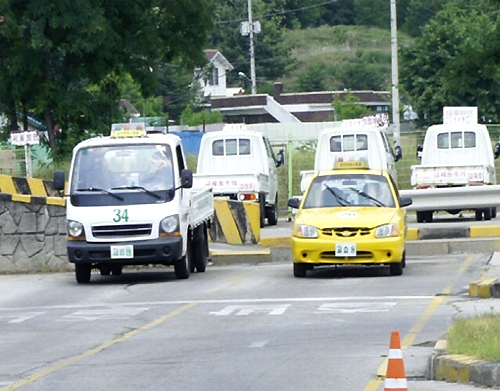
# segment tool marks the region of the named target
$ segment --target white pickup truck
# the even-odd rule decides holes
[[[387,170],[397,183],[397,176],[395,164],[402,156],[400,145],[393,149],[384,128],[374,125],[359,125],[355,126],[343,124],[341,127],[326,129],[321,132],[318,138],[317,148],[315,157],[314,170],[301,171],[301,191],[304,192],[316,171],[333,169],[335,162],[339,159],[346,161],[365,161],[371,169]],[[347,120],[345,124],[350,124]]]
[[[193,180],[196,187],[211,188],[215,197],[226,197],[233,200],[258,202],[260,206],[260,224],[263,228],[266,217],[269,225],[276,225],[278,220],[278,176],[277,169],[283,162],[284,158],[282,150],[275,156],[269,140],[264,134],[230,126],[220,131],[209,132],[203,135],[200,146],[197,164],[197,172],[193,175]]]
[[[500,155],[500,148],[498,143],[493,153],[491,140],[486,126],[481,124],[467,123],[434,124],[427,129],[423,144],[417,148],[417,155],[421,160],[421,164],[411,166],[411,185],[414,190],[411,195],[415,196],[414,205],[418,222],[433,222],[433,211],[444,210],[452,214],[457,214],[462,210],[474,210],[476,220],[489,220],[496,215],[497,205],[491,197],[491,204],[484,204],[484,198],[481,194],[486,186],[496,185],[494,159]],[[467,187],[467,194],[459,198],[454,195],[463,193]]]
[[[67,249],[69,261],[75,265],[77,283],[89,283],[92,268],[98,268],[102,275],[120,275],[125,265],[173,265],[177,279],[187,279],[193,271],[204,272],[207,266],[209,255],[207,230],[213,218],[214,212],[213,196],[210,189],[192,189],[192,172],[187,168],[180,137],[170,134],[148,134],[142,124],[113,124],[111,136],[94,138],[83,141],[74,148],[68,185],[67,214]],[[58,191],[65,188],[64,171],[55,171],[54,176],[54,186]]]

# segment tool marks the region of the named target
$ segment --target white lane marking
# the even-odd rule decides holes
[[[257,341],[259,342],[254,342],[248,347],[253,348],[261,348],[265,346],[266,344],[267,346],[268,341]]]
[[[103,309],[98,309],[94,310],[90,309],[77,311],[71,314],[65,316],[58,321],[92,321],[99,320],[122,319],[126,319],[136,315],[150,309],[148,308],[135,308],[113,307],[115,308]]]
[[[0,312],[5,311],[26,311],[40,309],[66,309],[89,308],[96,308],[101,307],[108,308],[114,306],[150,306],[173,305],[180,305],[197,303],[202,304],[221,304],[244,303],[267,303],[296,302],[322,302],[361,301],[377,301],[400,300],[433,300],[437,297],[433,295],[427,295],[425,296],[380,296],[368,297],[364,296],[354,297],[328,297],[306,298],[294,298],[244,299],[208,300],[201,302],[195,299],[191,300],[144,302],[117,303],[64,305],[34,306],[24,307],[0,308]]]
[[[360,313],[383,312],[387,312],[398,303],[394,302],[383,302],[379,303],[363,302],[353,302],[351,303],[330,303],[324,304],[319,307],[315,313]]]
[[[26,312],[22,313],[17,313],[19,314],[14,313],[0,314],[0,322],[5,321],[12,324],[21,323],[25,321],[33,318],[40,315],[44,314],[46,312]]]
[[[244,316],[249,315],[255,313],[267,313],[270,315],[282,315],[290,305],[288,303],[283,305],[243,305],[227,306],[222,310],[218,311],[210,312],[211,315],[222,316],[227,316],[233,314],[233,313],[237,316]]]

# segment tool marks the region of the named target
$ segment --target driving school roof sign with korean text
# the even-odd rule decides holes
[[[477,107],[443,107],[443,124],[452,124],[456,123],[469,124],[478,124],[478,114]]]

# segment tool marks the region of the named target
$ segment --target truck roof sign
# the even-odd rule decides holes
[[[118,124],[112,124],[111,137],[115,138],[138,137],[145,137],[147,134],[144,124],[140,123],[120,123]]]

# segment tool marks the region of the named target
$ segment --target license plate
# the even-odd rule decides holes
[[[116,246],[112,246],[110,247],[111,253],[111,258],[114,259],[129,259],[134,257],[134,254],[133,245],[120,245]]]
[[[335,249],[335,255],[338,257],[352,257],[356,256],[357,251],[355,242],[344,242],[342,243],[337,243]]]

